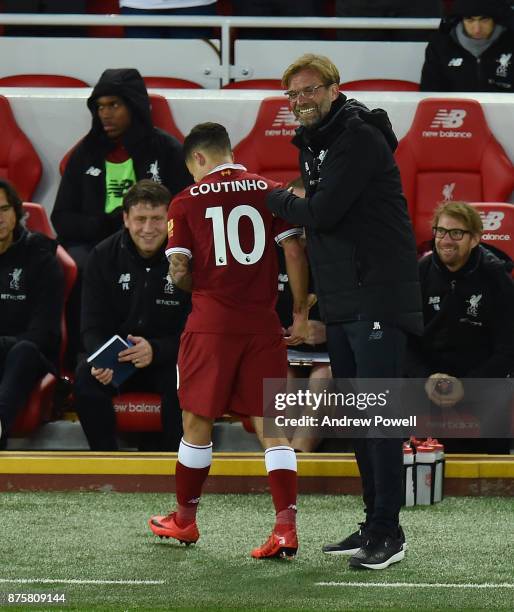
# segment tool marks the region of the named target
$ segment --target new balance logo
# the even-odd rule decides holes
[[[282,106],[279,110],[272,124],[272,127],[280,127],[284,126],[288,127],[291,126],[295,126],[295,127],[299,125],[294,114],[287,106]]]
[[[422,138],[452,138],[469,139],[473,137],[472,133],[468,131],[461,131],[457,129],[463,126],[465,117],[467,116],[467,111],[463,109],[439,109],[436,113],[433,119],[428,130],[422,130]]]
[[[265,136],[294,136],[296,129],[299,125],[294,115],[287,106],[282,106],[278,111],[271,125],[271,129],[265,129]]]
[[[491,211],[486,213],[484,212],[480,212],[480,216],[482,220],[483,228],[486,231],[494,231],[500,229],[503,220],[505,216],[503,212],[497,211]]]
[[[102,171],[102,170],[93,166],[91,166],[86,170],[85,174],[88,175],[90,175],[96,177],[100,175]]]
[[[505,214],[500,211],[491,211],[489,212],[480,212],[480,214],[482,221],[484,232],[482,236],[482,240],[487,241],[511,241],[511,234],[490,233],[501,229],[502,224]]]
[[[440,109],[436,114],[430,126],[432,128],[456,129],[462,126],[467,113],[464,109],[451,109],[453,110]]]
[[[453,58],[448,62],[448,66],[451,67],[458,67],[462,66],[463,62],[463,58],[461,57],[456,57],[458,58]]]

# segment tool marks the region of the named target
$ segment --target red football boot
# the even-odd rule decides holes
[[[160,537],[173,538],[184,544],[189,545],[193,543],[196,543],[200,536],[197,526],[196,521],[189,524],[184,527],[179,527],[175,521],[176,513],[175,511],[167,516],[152,516],[148,522],[151,530],[156,535]]]
[[[284,534],[277,534],[274,530],[271,534],[268,539],[263,545],[252,550],[251,555],[254,558],[260,559],[269,558],[279,558],[291,560],[295,557],[298,547],[298,542],[296,530],[297,529],[293,528]]]

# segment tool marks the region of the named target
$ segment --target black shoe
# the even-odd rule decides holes
[[[359,530],[353,533],[341,541],[337,543],[324,545],[322,549],[323,553],[337,555],[355,555],[361,548],[365,541],[365,523],[359,523]]]
[[[375,534],[369,534],[361,549],[349,559],[349,566],[355,568],[364,568],[377,570],[384,569],[393,563],[401,561],[405,555],[405,537],[400,527],[397,538]]]

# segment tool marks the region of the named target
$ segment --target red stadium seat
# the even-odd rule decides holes
[[[227,84],[222,87],[224,89],[247,89],[270,90],[284,90],[280,79],[247,79],[249,80],[235,81],[231,82]]]
[[[174,136],[181,144],[184,140],[184,137],[182,133],[177,127],[168,103],[165,97],[157,94],[149,94],[151,106],[151,113],[153,124],[161,129]],[[78,143],[76,143],[63,157],[59,165],[60,174],[63,174],[71,154]]]
[[[340,84],[339,88],[343,91],[419,91],[419,83],[404,80],[392,79],[363,79],[361,80],[355,80]]]
[[[40,159],[30,141],[19,127],[15,119],[8,101],[4,96],[0,96],[0,123],[2,131],[2,137],[0,141],[0,176],[13,184],[22,200],[31,200],[41,177],[42,171],[42,165]]]
[[[473,201],[506,201],[514,186],[514,174],[513,167],[501,145],[496,141],[487,123],[481,106],[477,101],[469,99],[457,99],[429,98],[419,102],[413,122],[408,132],[400,142],[395,156],[400,169],[403,187],[413,224],[418,245],[431,241],[431,219],[434,209],[439,202],[452,200]]]
[[[290,109],[287,101],[284,96],[265,98],[261,103],[255,124],[250,132],[234,149],[234,155],[235,161],[247,167],[250,172],[254,172],[276,181],[286,183],[296,178],[300,173],[298,167],[298,151],[291,141],[299,124]]]
[[[165,97],[153,93],[149,95],[151,106],[151,112],[153,125],[169,133],[182,143],[184,140],[184,136],[177,126],[174,120],[173,115],[168,102]]]
[[[203,89],[203,86],[195,82],[185,79],[161,76],[145,76],[143,79],[147,88],[157,88],[188,89]]]
[[[161,399],[158,394],[143,392],[127,392],[114,397],[113,402],[116,418],[116,422],[118,431],[127,432],[156,432],[162,430],[161,421]]]
[[[12,427],[12,435],[21,436],[31,433],[44,422],[50,420],[52,414],[54,393],[57,382],[57,377],[49,373],[44,376],[37,387],[31,393],[26,405],[18,414]],[[49,222],[43,207],[34,203],[24,203],[23,208],[28,214],[26,221],[27,228],[32,231],[39,231],[50,237],[54,237]],[[59,244],[56,254],[61,264],[64,274],[64,303],[66,303],[77,276],[77,267],[70,255]],[[67,342],[67,330],[64,308],[61,319],[61,341],[60,360],[62,365]]]
[[[36,231],[44,234],[51,238],[55,238],[55,234],[52,229],[47,215],[45,209],[40,204],[29,202],[23,202],[23,210],[25,214],[24,220],[26,228],[32,231]]]
[[[73,88],[90,87],[86,82],[76,78],[64,75],[42,74],[18,74],[0,78],[0,87],[64,87]]]
[[[469,203],[478,210],[481,216],[484,230],[481,241],[499,249],[504,252],[514,261],[514,206],[508,203],[476,202]]]

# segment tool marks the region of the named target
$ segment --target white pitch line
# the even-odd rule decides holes
[[[62,579],[34,578],[22,578],[18,579],[4,578],[0,578],[0,583],[29,584],[70,584],[113,585],[161,585],[165,584],[165,580],[114,580]]]
[[[371,588],[443,588],[482,589],[495,589],[497,588],[514,589],[514,583],[421,583],[395,582],[391,583],[369,582],[333,582],[318,582],[314,584],[317,586],[341,586],[348,587]]]

